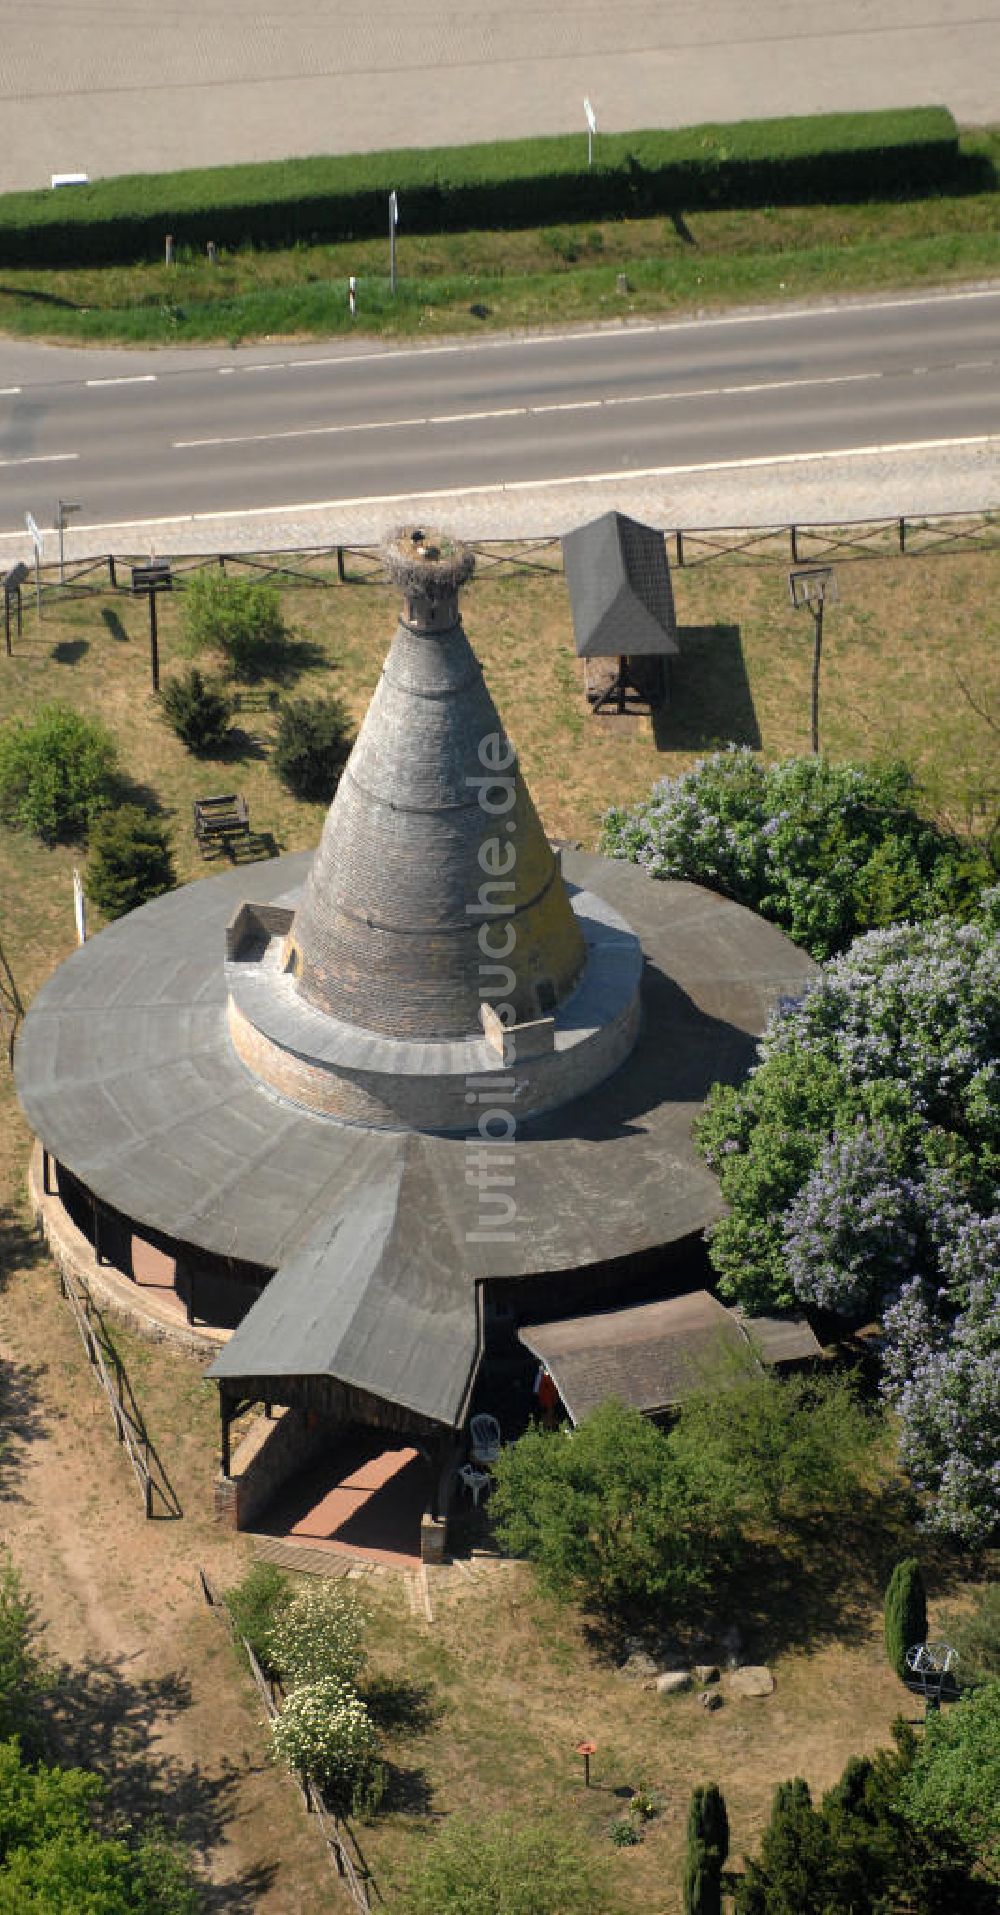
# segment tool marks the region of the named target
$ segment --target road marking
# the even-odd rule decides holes
[[[144,383],[157,383],[158,375],[151,373],[139,375],[126,375],[86,379],[84,383],[86,387],[100,387],[129,386]]]
[[[509,494],[603,484],[619,485],[627,481],[675,478],[711,473],[881,457],[979,447],[995,447],[1000,454],[1000,435],[984,435],[909,442],[894,442],[821,451],[767,455],[728,461],[724,460],[637,469],[616,469],[604,472],[386,494],[372,494],[268,506],[168,515],[142,520],[119,520],[78,526],[78,532],[102,533],[111,531],[180,526],[217,521],[264,520],[323,511],[331,512],[366,507]],[[25,541],[23,532],[0,533],[0,542]]]
[[[7,388],[0,388],[0,396],[12,396],[20,394],[23,389],[19,386],[12,386]]]
[[[7,468],[32,465],[66,462],[78,460],[81,455],[75,452],[53,455],[37,455],[7,459],[0,458],[0,466]]]
[[[171,442],[171,449],[182,450],[264,443],[354,433],[448,426],[519,417],[526,418],[551,414],[613,409],[637,404],[672,403],[708,398],[868,382],[891,376],[878,371],[857,374],[727,385],[708,388],[667,390],[636,395],[556,402],[539,405],[483,409],[446,414],[414,416],[381,421],[348,422],[254,434],[226,436]]]

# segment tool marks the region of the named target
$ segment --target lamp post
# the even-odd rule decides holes
[[[132,566],[131,591],[134,596],[147,596],[149,609],[150,666],[151,688],[154,693],[159,693],[158,628],[156,602],[159,591],[171,591],[173,586],[172,574],[169,562],[165,560],[152,560],[148,563]]]
[[[584,1770],[584,1786],[589,1789],[590,1785],[590,1760],[597,1750],[597,1743],[591,1740],[582,1740],[575,1747],[575,1751],[583,1758]]]
[[[810,741],[812,754],[819,755],[819,692],[823,629],[824,604],[827,600],[834,601],[839,597],[835,569],[830,567],[793,568],[788,574],[790,602],[794,609],[810,609],[814,622],[814,639],[811,682],[810,717]]]
[[[59,541],[59,558],[60,584],[64,584],[64,533],[66,518],[70,515],[82,510],[82,503],[65,501],[61,499],[57,501],[57,515],[56,524]]]

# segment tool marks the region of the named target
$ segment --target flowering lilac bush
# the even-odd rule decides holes
[[[986,848],[959,840],[918,814],[916,781],[903,763],[874,768],[851,764],[835,766],[820,758],[794,758],[767,766],[746,747],[731,747],[699,761],[690,771],[656,785],[649,800],[628,811],[613,808],[605,816],[602,847],[610,855],[631,859],[657,877],[698,881],[756,909],[780,925],[819,959],[844,948],[857,933],[902,919],[927,920],[944,911],[966,918],[992,870]]]
[[[781,1008],[762,1039],[759,1062],[742,1088],[714,1087],[698,1129],[699,1141],[730,1208],[711,1236],[710,1253],[721,1290],[751,1311],[806,1303],[858,1321],[885,1308],[887,1394],[901,1415],[903,1457],[919,1486],[935,1492],[930,1521],[969,1540],[987,1535],[1000,1514],[1000,946],[997,892],[986,893],[979,921],[961,925],[950,919],[870,933],[823,967],[799,1003]]]
[[[885,1315],[887,1342],[883,1387],[885,1396],[899,1413],[901,1428],[900,1457],[917,1487],[928,1494],[924,1526],[956,1536],[971,1547],[986,1543],[995,1532],[1000,1515],[1000,1272],[994,1254],[970,1286],[966,1306],[952,1319],[941,1311],[941,1302],[918,1277],[911,1280]]]

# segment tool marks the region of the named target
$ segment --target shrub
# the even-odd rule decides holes
[[[238,1634],[246,1640],[267,1672],[276,1675],[278,1671],[270,1660],[270,1636],[276,1620],[289,1600],[290,1586],[288,1579],[274,1564],[259,1562],[252,1565],[244,1577],[225,1593],[225,1602]]]
[[[275,770],[292,793],[300,799],[328,803],[333,796],[350,749],[352,723],[347,709],[339,698],[302,697],[285,702],[281,710],[273,759]]]
[[[187,649],[198,654],[208,648],[222,653],[237,678],[250,679],[261,675],[281,658],[288,637],[276,588],[261,582],[231,578],[220,571],[205,571],[195,574],[185,589],[183,603],[183,624]]]
[[[973,1686],[984,1681],[1000,1679],[1000,1582],[989,1582],[976,1591],[971,1611],[947,1612],[941,1619],[941,1635],[956,1649],[958,1657],[957,1675],[963,1688]]]
[[[1000,1884],[1000,1682],[992,1681],[972,1691],[952,1707],[929,1718],[904,1789],[905,1810],[910,1823],[933,1840],[948,1841],[957,1838],[968,1847],[993,1885]]]
[[[907,1678],[906,1650],[927,1640],[926,1592],[919,1563],[914,1557],[899,1562],[893,1570],[886,1591],[884,1607],[884,1639],[888,1660],[902,1681]]]
[[[320,1582],[303,1588],[276,1616],[268,1635],[269,1657],[284,1681],[292,1687],[330,1677],[354,1683],[364,1666],[365,1656],[362,1640],[366,1619],[351,1594],[338,1582]]]
[[[551,1822],[482,1817],[470,1822],[456,1817],[449,1819],[413,1872],[408,1883],[407,1908],[415,1915],[604,1915],[610,1899],[581,1850],[581,1844]]]
[[[959,840],[918,813],[916,784],[905,764],[836,766],[821,758],[794,758],[768,766],[748,749],[732,747],[700,761],[689,771],[657,784],[650,799],[628,812],[613,810],[605,817],[603,846],[610,854],[637,862],[655,876],[701,882],[764,914],[820,959],[844,949],[857,934],[904,919],[926,920],[946,911],[965,918],[974,911],[978,894],[993,874],[987,848]]]
[[[118,781],[117,753],[112,737],[100,723],[83,717],[68,706],[53,702],[42,706],[28,723],[16,719],[0,735],[0,811],[6,822],[32,832],[45,843],[84,839],[93,820],[112,804]]]
[[[169,680],[163,688],[161,704],[164,715],[176,734],[191,751],[198,755],[210,755],[221,746],[227,734],[232,710],[231,700],[221,685],[205,678],[197,667],[191,667],[184,673]]]
[[[280,1761],[293,1773],[306,1775],[329,1793],[334,1804],[342,1810],[348,1808],[377,1758],[377,1735],[366,1706],[350,1684],[332,1675],[293,1687],[271,1729],[273,1748]]]
[[[135,805],[126,805],[99,819],[92,832],[86,882],[87,892],[107,919],[115,919],[172,889],[176,882],[168,831],[162,823]]]

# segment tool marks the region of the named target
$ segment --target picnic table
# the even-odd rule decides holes
[[[235,841],[248,840],[250,835],[249,809],[246,798],[241,795],[232,793],[204,796],[193,801],[194,835],[205,856],[209,855],[218,846],[227,850]]]

